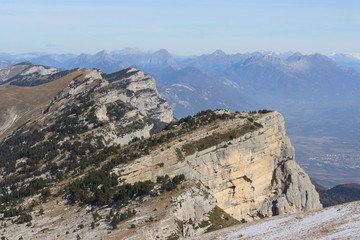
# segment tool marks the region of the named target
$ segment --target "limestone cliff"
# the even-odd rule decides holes
[[[160,149],[132,163],[114,170],[124,181],[132,183],[138,181],[150,180],[155,181],[158,176],[184,174],[186,178],[204,186],[208,189],[211,199],[215,199],[216,203],[211,200],[203,200],[214,207],[216,205],[236,219],[244,221],[250,221],[281,214],[300,212],[321,208],[319,197],[307,174],[299,167],[294,158],[294,149],[286,135],[283,118],[277,111],[254,118],[245,118],[233,119],[221,124],[195,131],[185,137],[167,144]],[[186,147],[197,144],[202,139],[210,136],[235,132],[240,128],[253,121],[260,127],[256,130],[248,132],[237,138],[231,138],[214,146],[190,154],[186,152]],[[178,209],[174,218],[184,222],[200,223],[203,219],[196,216],[196,204],[182,204],[181,215]],[[198,225],[194,224],[191,231],[186,232],[194,232]],[[187,201],[192,201],[193,197],[189,197]],[[163,162],[163,167],[159,167]]]
[[[164,99],[160,97],[159,93],[157,91],[155,81],[152,77],[137,69],[133,68],[129,68],[119,72],[107,75],[105,77],[111,84],[120,89],[124,90],[118,94],[119,99],[125,102],[130,104],[135,107],[143,114],[150,117],[151,120],[155,123],[154,127],[153,132],[159,132],[165,125],[173,120],[173,114],[171,109]]]

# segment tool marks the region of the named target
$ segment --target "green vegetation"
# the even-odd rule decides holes
[[[208,214],[208,220],[206,221],[202,221],[199,225],[200,228],[208,227],[206,231],[206,232],[210,232],[235,225],[240,223],[240,222],[232,217],[228,214],[223,211],[222,209],[217,206],[209,213]]]
[[[107,111],[107,115],[111,121],[118,121],[122,118],[124,117],[125,113],[134,109],[135,108],[128,104],[127,104],[122,101],[119,100],[112,103],[107,104],[106,107]]]
[[[113,216],[111,223],[110,223],[114,230],[115,229],[116,229],[118,224],[123,221],[132,217],[135,216],[136,212],[137,211],[133,210],[131,212],[130,208],[127,212],[121,213],[120,214],[118,213]]]
[[[242,136],[247,133],[255,130],[261,127],[262,127],[262,125],[254,122],[255,123],[249,123],[240,127],[240,128],[224,133],[214,133],[211,135],[200,139],[194,142],[193,142],[183,145],[182,151],[184,152],[186,156],[192,155],[193,154],[197,151],[201,151],[208,148],[215,146],[219,144],[239,137]]]
[[[174,190],[177,189],[177,184],[178,186],[181,182],[185,180],[185,175],[183,174],[179,174],[181,175],[177,175],[172,179],[170,179],[170,177],[168,175],[162,176],[157,177],[157,183],[161,183],[161,191],[167,191],[169,192]]]
[[[101,169],[99,170],[93,171],[83,178],[75,181],[69,185],[68,190],[69,194],[68,198],[70,202],[74,203],[95,205],[102,206],[112,201],[116,204],[117,208],[120,209],[124,206],[126,206],[130,200],[133,200],[138,197],[149,195],[155,184],[151,181],[139,182],[132,184],[125,184],[118,186],[117,176],[113,175],[109,175],[109,173]],[[167,175],[163,177],[158,177],[157,183],[161,184],[161,191],[171,191],[178,188],[177,187],[180,183],[185,180],[185,176],[182,174],[170,179]],[[93,215],[95,221],[97,221],[97,217]]]
[[[47,181],[43,179],[39,178],[40,179],[35,179],[33,180],[26,186],[21,187],[19,190],[15,190],[9,193],[7,193],[3,194],[0,198],[0,203],[5,206],[7,206],[14,205],[18,200],[28,196],[30,196],[37,193],[46,186]]]
[[[32,216],[30,214],[26,213],[21,213],[19,217],[15,220],[15,223],[19,224],[31,222],[32,218]]]
[[[15,216],[21,215],[22,211],[10,206],[15,205],[25,197],[41,193],[41,198],[45,199],[51,196],[50,186],[58,181],[82,175],[86,169],[87,173],[84,177],[79,178],[68,185],[65,190],[70,202],[82,204],[89,204],[102,206],[113,200],[120,207],[126,205],[129,200],[148,195],[155,184],[150,182],[140,182],[133,185],[127,184],[120,186],[117,177],[110,173],[112,169],[120,164],[127,163],[142,156],[147,155],[161,144],[167,143],[182,136],[186,133],[195,129],[218,121],[243,117],[238,113],[228,113],[218,114],[212,110],[203,111],[193,116],[189,116],[169,124],[164,131],[147,139],[135,139],[128,145],[120,148],[116,146],[105,147],[102,138],[89,133],[92,129],[105,125],[96,118],[94,104],[91,100],[91,91],[77,98],[69,109],[59,114],[54,122],[47,127],[40,129],[28,129],[22,128],[10,137],[0,143],[0,165],[4,168],[4,175],[11,175],[0,181],[0,212]],[[202,150],[220,143],[242,135],[247,132],[262,126],[253,121],[238,130],[223,134],[215,133],[193,143],[184,145],[182,149],[176,149],[177,157],[181,160],[196,151]],[[107,106],[107,110],[113,120],[120,119],[131,107],[119,101]],[[172,179],[168,178],[160,180],[162,191],[170,191],[176,189],[178,184],[185,179],[180,175]],[[45,180],[39,176],[49,175]],[[32,181],[25,181],[31,177]],[[164,167],[163,163],[158,167]],[[138,123],[131,127],[136,127]]]
[[[180,134],[181,132],[181,134],[189,131],[194,130],[202,126],[204,126],[214,122],[217,120],[221,120],[232,119],[236,117],[236,113],[230,113],[218,114],[214,111],[210,110],[205,110],[207,111],[202,111],[198,113],[193,116],[188,116],[172,123],[168,125],[164,130],[168,130],[176,128],[176,126],[181,126]]]
[[[155,184],[153,182],[149,181],[144,181],[146,182],[137,182],[132,185],[131,184],[127,184],[121,185],[118,189],[117,193],[114,195],[113,199],[116,204],[118,208],[127,204],[129,200],[144,196],[149,195]]]
[[[110,176],[108,172],[100,169],[100,170],[93,171],[88,174],[82,179],[76,180],[69,185],[68,190],[70,195],[68,199],[74,203],[83,203],[102,206],[106,204],[111,198],[113,193],[118,185],[117,176],[113,175]]]
[[[264,114],[268,113],[273,112],[272,110],[262,109],[263,110],[258,110],[259,115],[260,114]]]

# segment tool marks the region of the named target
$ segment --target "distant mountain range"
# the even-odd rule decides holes
[[[339,65],[345,67],[352,68],[357,71],[360,72],[360,53],[335,53],[331,55],[331,58]]]
[[[259,52],[240,54],[227,54],[219,49],[213,53],[190,58],[173,57],[165,48],[152,53],[134,49],[128,48],[118,51],[107,52],[103,50],[93,55],[87,54],[52,54],[32,53],[16,55],[0,54],[0,67],[23,61],[64,69],[83,68],[97,68],[107,73],[118,71],[130,67],[137,67],[152,75],[156,78],[160,92],[172,106],[177,117],[193,114],[205,108],[224,108],[232,110],[248,110],[261,107],[276,108],[283,111],[289,110],[288,102],[292,103],[290,109],[291,111],[294,103],[302,105],[309,102],[323,103],[334,105],[340,101],[348,101],[357,98],[360,84],[360,75],[356,70],[360,60],[352,55],[340,54],[333,54],[330,58],[320,54],[304,55],[297,53],[291,53],[278,54],[271,52]]]
[[[122,50],[109,52],[103,51],[93,54],[54,54],[32,53],[18,55],[0,54],[0,68],[24,61],[30,61],[36,64],[65,69],[82,68],[97,68],[106,73],[113,72],[130,67],[136,67],[155,77],[159,92],[173,108],[175,117],[180,118],[205,109],[228,109],[232,111],[247,111],[255,109],[275,109],[283,113],[287,121],[289,134],[292,138],[297,150],[297,157],[304,168],[322,184],[329,187],[342,183],[360,181],[358,178],[348,179],[345,173],[350,171],[354,175],[359,172],[356,163],[360,155],[360,132],[355,129],[359,129],[360,115],[358,110],[360,106],[360,62],[358,54],[333,53],[330,57],[319,54],[306,55],[291,52],[279,54],[272,52],[262,52],[227,54],[221,50],[195,57],[180,57],[174,56],[164,49],[153,52],[145,52],[138,49],[127,48]],[[347,153],[339,167],[337,162],[324,172],[312,164],[310,158],[316,157],[320,168],[326,154],[340,155]],[[323,178],[330,172],[334,172],[334,177]]]

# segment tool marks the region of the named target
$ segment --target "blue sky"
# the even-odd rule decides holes
[[[156,50],[164,48],[175,54],[186,55],[209,53],[221,49],[228,53],[243,52],[250,52],[258,50],[269,50],[277,52],[298,51],[305,53],[319,53],[328,54],[332,52],[360,52],[360,0],[249,0],[245,1],[223,0],[133,0],[129,1],[115,0],[21,0],[0,0],[0,52],[19,53],[38,51],[52,53],[93,53],[103,50],[111,51],[128,47],[135,47],[144,50]]]

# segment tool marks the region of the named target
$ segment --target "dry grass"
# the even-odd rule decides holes
[[[36,119],[43,112],[54,97],[67,86],[68,86],[72,79],[82,73],[80,69],[54,81],[42,85],[31,87],[23,87],[7,85],[0,86],[0,112],[2,113],[0,117],[0,125],[4,125],[9,120],[7,115],[10,111],[17,116],[16,120],[4,132],[0,133],[0,139],[4,138],[12,132],[12,131],[26,122],[30,119]]]

